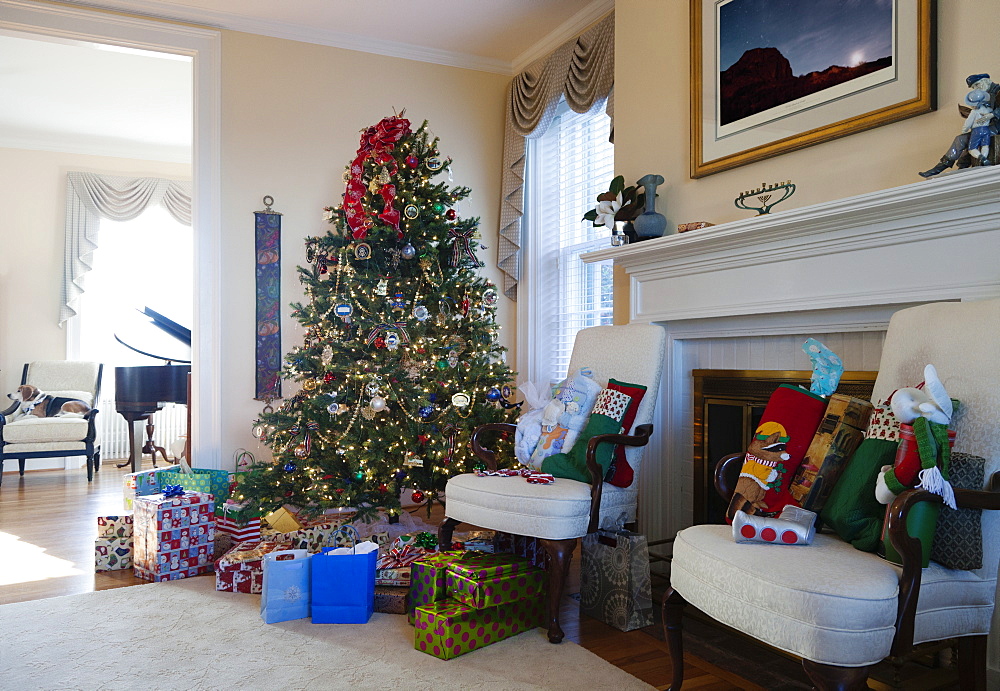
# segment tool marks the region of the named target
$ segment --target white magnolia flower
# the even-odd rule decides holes
[[[604,225],[610,227],[614,227],[615,217],[616,213],[621,209],[623,201],[621,193],[618,193],[615,200],[605,201],[599,202],[596,209],[597,215],[593,225]]]

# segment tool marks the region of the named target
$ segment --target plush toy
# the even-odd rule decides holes
[[[582,368],[579,372],[568,377],[555,388],[551,398],[544,406],[530,411],[519,420],[515,441],[515,453],[522,464],[539,469],[544,459],[552,454],[569,451],[585,425],[602,387],[592,379],[590,369]],[[539,397],[533,395],[535,404],[539,402]]]
[[[951,446],[954,442],[954,433],[949,433],[948,427],[953,417],[957,402],[950,399],[933,364],[925,366],[923,384],[916,387],[901,388],[891,395],[890,404],[894,417],[900,424],[901,443],[893,466],[883,466],[876,483],[875,494],[880,503],[889,504],[906,488],[919,487],[940,495],[948,507],[955,508],[954,494],[948,479]]]
[[[519,385],[518,389],[523,396],[526,412],[522,414],[518,420],[515,435],[514,449],[517,460],[524,465],[530,465],[531,454],[535,449],[541,436],[543,410],[551,399],[551,393],[547,387],[537,385],[532,382],[526,382]]]

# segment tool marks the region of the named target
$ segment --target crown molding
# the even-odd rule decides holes
[[[118,158],[192,164],[191,146],[175,146],[125,140],[108,137],[81,137],[74,135],[61,136],[54,134],[47,134],[35,136],[23,133],[15,135],[6,134],[0,137],[0,148],[55,152]]]
[[[237,31],[411,60],[505,75],[513,75],[511,64],[505,61],[451,51],[442,50],[399,42],[383,40],[294,23],[243,17],[230,13],[153,0],[108,0],[99,4],[74,0],[65,0],[68,4],[95,10],[125,12],[147,18],[177,22],[193,23],[212,28]]]
[[[577,37],[592,25],[615,9],[615,0],[593,0],[589,4],[530,48],[517,57],[512,64],[511,75],[518,74],[535,61],[550,54],[566,42]]]

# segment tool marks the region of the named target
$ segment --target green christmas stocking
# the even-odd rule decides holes
[[[622,392],[606,388],[599,395],[584,431],[580,435],[569,453],[562,453],[551,455],[544,460],[541,467],[541,472],[551,474],[555,477],[572,479],[590,484],[592,478],[586,466],[586,455],[589,439],[600,434],[616,434],[621,432],[623,419],[633,398]],[[606,475],[611,464],[613,448],[613,444],[600,444],[596,451],[596,459],[601,468],[601,478]]]

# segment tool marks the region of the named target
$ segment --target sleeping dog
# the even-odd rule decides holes
[[[92,408],[82,400],[52,396],[44,393],[32,385],[21,385],[15,392],[8,394],[8,398],[21,403],[11,417],[11,421],[30,416],[42,418],[49,417],[73,417],[82,418]]]

